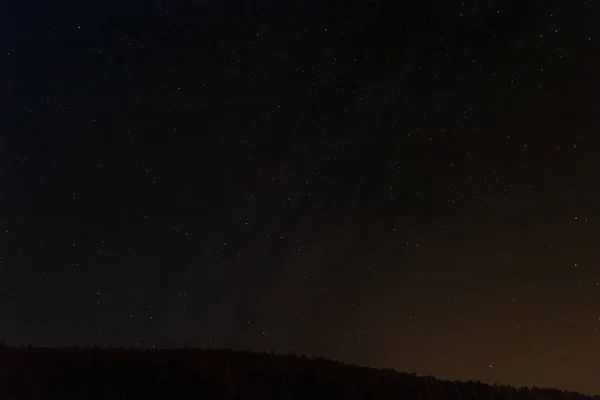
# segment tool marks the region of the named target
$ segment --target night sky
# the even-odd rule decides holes
[[[11,345],[237,348],[302,354],[453,379],[467,379],[600,393],[600,4],[595,1],[478,0],[450,1],[418,0],[190,1],[9,1],[3,6],[0,72],[4,89],[0,138],[0,339]]]

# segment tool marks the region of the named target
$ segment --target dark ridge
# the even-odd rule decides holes
[[[483,399],[506,400],[600,400],[600,396],[592,396],[552,389],[518,388],[497,384],[491,385],[476,381],[461,382],[440,380],[433,377],[398,372],[394,370],[368,368],[320,358],[308,358],[304,356],[257,353],[227,349],[173,349],[77,348],[57,348],[7,347],[0,344],[0,399],[14,400],[19,399],[174,399],[195,397],[213,399],[403,399],[426,400],[476,400]]]

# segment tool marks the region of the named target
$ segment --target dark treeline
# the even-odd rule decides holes
[[[109,399],[113,400],[198,398],[209,399],[338,399],[468,400],[600,400],[600,396],[591,397],[576,393],[551,389],[517,388],[500,385],[490,385],[479,382],[456,382],[439,380],[432,377],[421,377],[388,369],[381,370],[355,366],[319,358],[309,359],[301,356],[265,354],[228,350],[199,350],[193,349],[161,350],[79,348],[19,348],[0,346],[0,399],[14,400],[19,399],[79,399]]]

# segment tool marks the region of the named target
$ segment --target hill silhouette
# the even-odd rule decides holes
[[[469,400],[600,400],[600,396],[591,396],[553,389],[521,388],[470,381],[466,382],[448,381],[385,369],[366,368],[325,359],[291,355],[262,354],[245,351],[184,349],[164,350],[81,348],[26,348],[8,347],[1,345],[0,350],[0,399],[14,400],[19,399],[167,399],[190,398],[216,399],[360,399]]]

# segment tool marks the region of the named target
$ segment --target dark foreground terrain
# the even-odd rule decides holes
[[[530,389],[488,385],[478,382],[453,382],[401,373],[388,369],[380,370],[350,365],[319,358],[315,359],[285,355],[260,354],[227,350],[150,350],[79,348],[15,348],[0,346],[0,399],[79,399],[215,399],[345,399],[464,400],[476,399],[497,400],[599,400],[600,396],[590,397],[576,393],[547,389]]]

